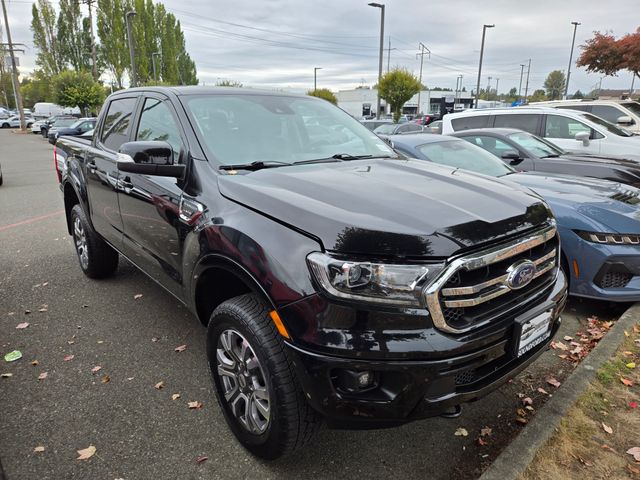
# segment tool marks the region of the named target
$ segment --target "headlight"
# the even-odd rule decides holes
[[[599,233],[580,231],[576,231],[577,235],[586,240],[594,243],[614,245],[640,245],[640,234],[628,234],[606,233]]]
[[[373,303],[391,304],[418,307],[422,306],[421,293],[424,287],[435,279],[445,266],[441,264],[416,264],[410,265],[377,263],[345,260],[317,252],[308,255],[307,259],[314,277],[325,291],[335,297]]]

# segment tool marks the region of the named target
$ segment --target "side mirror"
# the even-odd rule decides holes
[[[576,133],[574,137],[576,141],[578,141],[582,142],[584,146],[588,146],[590,143],[590,132],[582,131],[577,133]]]
[[[174,164],[174,155],[172,147],[166,142],[162,141],[135,141],[122,144],[117,155],[117,168],[122,172],[142,174],[146,175],[165,176],[177,178],[182,178],[186,170],[186,166],[181,164]]]
[[[617,118],[617,122],[618,124],[627,125],[632,125],[635,123],[633,119],[629,116],[624,115],[626,116],[621,116]]]
[[[524,160],[519,154],[517,151],[513,150],[508,150],[503,153],[501,157],[504,160],[508,161],[512,165],[516,165],[520,163]]]

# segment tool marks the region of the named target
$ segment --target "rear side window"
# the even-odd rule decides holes
[[[612,123],[616,124],[619,117],[626,115],[623,111],[613,106],[605,105],[593,105],[592,108],[591,113]]]
[[[100,140],[103,145],[110,150],[117,151],[122,144],[129,140],[129,136],[131,125],[131,119],[136,103],[137,98],[123,98],[111,101],[107,110],[102,128],[102,132]]]
[[[520,129],[529,133],[533,134],[537,133],[538,124],[540,116],[532,114],[506,114],[504,115],[496,115],[495,120],[494,127],[498,128],[500,127]]]
[[[573,139],[577,133],[583,132],[587,132],[592,136],[592,129],[588,126],[579,121],[572,118],[556,115],[547,115],[544,137],[549,138]]]
[[[454,131],[458,131],[479,128],[484,128],[488,127],[489,119],[489,115],[472,115],[474,116],[465,117],[454,119],[451,122]]]

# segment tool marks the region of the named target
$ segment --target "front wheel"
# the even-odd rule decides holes
[[[84,274],[91,278],[102,278],[107,277],[113,274],[117,268],[118,264],[118,253],[100,237],[93,229],[80,205],[75,205],[71,212],[72,232],[74,244],[81,268]]]
[[[320,425],[320,417],[306,401],[291,360],[282,340],[269,316],[269,311],[255,294],[247,294],[228,300],[217,307],[210,318],[207,342],[207,353],[218,401],[230,428],[242,445],[253,454],[266,460],[272,460],[292,453],[310,441]]]

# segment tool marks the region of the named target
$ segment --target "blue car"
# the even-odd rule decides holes
[[[516,172],[499,158],[477,146],[459,138],[436,135],[402,135],[389,137],[395,150],[409,157],[432,161],[452,168],[469,170],[485,175],[493,176],[531,190],[547,202],[556,217],[562,243],[562,262],[565,272],[570,280],[570,295],[613,301],[630,302],[640,301],[640,190],[630,186],[604,180],[527,172]]]

